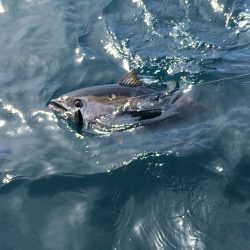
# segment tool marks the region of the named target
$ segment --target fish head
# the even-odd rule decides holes
[[[118,110],[122,108],[128,100],[131,95],[128,90],[128,88],[124,88],[114,85],[102,85],[104,86],[92,87],[86,88],[70,92],[64,95],[50,101],[48,108],[56,114],[60,118],[64,120],[74,129],[78,130],[84,129],[88,130],[90,126],[97,123],[99,119],[103,118],[112,120]],[[137,100],[133,98],[134,102]]]
[[[86,97],[78,96],[69,96],[66,94],[50,101],[48,105],[48,108],[55,113],[55,115],[64,120],[72,126],[77,130],[79,130],[83,127],[84,123],[83,116],[84,111],[87,107],[87,102],[85,98]]]

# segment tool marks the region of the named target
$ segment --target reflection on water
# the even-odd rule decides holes
[[[0,98],[0,101],[1,109],[11,116],[15,119],[16,118],[18,118],[18,123],[15,127],[17,126],[18,127],[13,130],[8,130],[8,124],[6,124],[8,122],[4,120],[1,120],[0,123],[0,127],[2,127],[5,125],[7,125],[5,127],[7,130],[5,133],[7,135],[13,136],[31,132],[31,128],[28,126],[23,114],[17,109],[12,106],[13,105],[8,104],[4,104],[4,103]],[[1,116],[1,113],[0,114]],[[0,111],[1,112],[1,110]]]
[[[14,177],[11,175],[7,174],[3,179],[2,183],[5,184],[9,183],[12,179]]]
[[[0,66],[0,159],[0,249],[107,249],[142,250],[161,249],[248,249],[250,244],[249,213],[250,209],[249,186],[250,115],[249,98],[249,56],[250,8],[249,1],[213,0],[206,1],[186,0],[170,1],[112,0],[82,1],[58,0],[30,1],[0,0],[0,45],[1,49]],[[156,128],[139,129],[95,137],[78,134],[58,119],[47,108],[48,101],[69,91],[93,85],[115,83],[127,72],[134,67],[151,87],[165,91],[174,83],[185,89],[186,96],[208,107],[211,115],[205,119],[195,119],[178,124],[162,124]]]
[[[4,7],[3,6],[1,0],[0,3],[0,14],[4,13],[5,11]]]
[[[118,59],[118,58],[122,58],[122,60],[123,66],[126,71],[130,71],[129,65],[130,53],[129,49],[126,46],[126,42],[124,41],[119,42],[121,43],[114,42],[117,40],[114,34],[113,35],[111,31],[108,31],[108,41],[105,46],[104,44],[104,49],[115,58]]]
[[[49,112],[41,110],[37,111],[34,111],[32,114],[32,115],[39,123],[43,123],[43,126],[50,130],[58,130],[59,128],[57,124],[58,122],[58,120],[54,113]]]
[[[227,184],[226,178],[204,169],[200,164],[204,155],[196,155],[192,157],[166,156],[161,155],[157,159],[153,156],[146,159],[132,161],[127,167],[112,173],[86,176],[68,175],[61,176],[53,175],[32,180],[18,179],[12,181],[12,188],[8,191],[6,184],[0,191],[0,199],[4,197],[5,201],[0,208],[1,214],[7,215],[10,210],[15,213],[16,218],[9,218],[9,222],[20,221],[21,214],[17,212],[24,208],[22,215],[25,219],[25,223],[27,227],[22,229],[28,232],[30,227],[39,213],[32,243],[42,241],[47,246],[55,249],[62,246],[66,247],[75,244],[87,249],[145,249],[163,249],[175,247],[190,249],[200,249],[211,243],[212,237],[206,233],[222,222],[226,216],[227,221],[233,223],[233,219],[230,218],[230,213],[238,209],[233,207],[220,220],[217,216],[227,207],[227,198],[223,191]],[[17,243],[24,247],[26,241],[20,240],[17,235],[13,235],[15,240],[8,242],[8,246],[13,246]],[[162,161],[164,165],[161,169],[161,175],[159,178],[154,174],[160,170],[155,164]],[[147,163],[151,162],[151,167],[146,169]],[[8,234],[10,229],[7,227],[4,234]],[[18,223],[17,228],[22,227]],[[58,241],[52,241],[56,237]],[[209,161],[213,159],[205,158]]]
[[[224,5],[219,3],[219,1],[217,0],[211,0],[211,3],[210,1],[212,8],[213,8],[215,12],[223,12],[224,10]]]
[[[4,120],[0,120],[0,127],[3,127],[4,126],[6,122]]]

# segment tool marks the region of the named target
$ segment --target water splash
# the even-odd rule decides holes
[[[159,32],[155,31],[154,27],[154,23],[153,25],[155,19],[147,9],[145,4],[144,4],[142,0],[132,0],[132,2],[136,4],[138,8],[141,8],[143,10],[144,22],[147,26],[150,29],[147,31],[152,31],[152,33],[159,36],[159,37],[163,37]]]
[[[115,58],[118,59],[122,59],[123,68],[127,71],[130,72],[129,61],[131,57],[131,53],[128,47],[127,46],[125,41],[118,42],[116,37],[114,33],[110,30],[112,29],[108,29],[107,34],[108,41],[104,44],[104,49]]]
[[[3,127],[6,123],[6,121],[4,120],[0,120],[0,127]]]
[[[11,182],[13,178],[13,176],[9,174],[7,174],[3,179],[2,183],[5,184],[7,184]]]
[[[22,125],[13,130],[9,130],[5,133],[8,135],[12,136],[21,135],[26,133],[30,133],[32,131],[30,127],[28,126],[26,121],[22,112],[16,108],[15,108],[10,104],[5,104],[0,98],[0,104],[2,105],[2,109],[8,113],[18,118],[21,124]],[[2,127],[6,124],[6,121],[1,121]]]
[[[219,1],[217,0],[211,0],[210,5],[211,3],[211,6],[215,12],[219,12],[223,13],[224,9],[224,5],[219,3]]]

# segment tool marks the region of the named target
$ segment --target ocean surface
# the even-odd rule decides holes
[[[245,0],[33,0],[0,0],[0,250],[161,250],[170,249],[245,250],[250,249],[250,48],[250,1]],[[115,83],[132,69],[136,69],[146,84],[164,91],[173,81],[184,89],[188,96],[210,109],[211,115],[206,119],[193,119],[180,123],[153,129],[137,129],[104,136],[91,136],[78,134],[62,123],[46,108],[49,100],[69,91],[90,86]]]

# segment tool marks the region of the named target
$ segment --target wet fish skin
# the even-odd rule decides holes
[[[161,92],[155,90],[147,87],[140,82],[133,70],[132,72],[119,81],[117,85],[112,84],[90,87],[77,90],[68,93],[56,99],[51,100],[48,106],[56,115],[70,123],[77,131],[81,131],[87,133],[103,133],[126,130],[133,128],[160,122],[174,116],[181,116],[185,109],[189,111],[189,106],[191,112],[184,111],[188,114],[194,112],[192,107],[193,103],[182,98],[183,94],[181,91]]]

